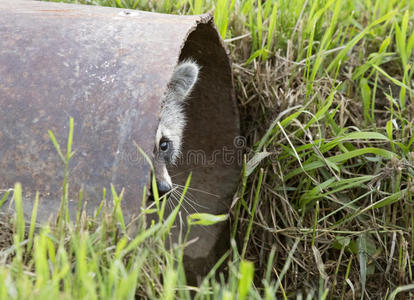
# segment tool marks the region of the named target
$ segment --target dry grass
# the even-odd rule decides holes
[[[243,63],[249,59],[251,40],[249,36],[231,43],[234,60],[234,70],[243,132],[250,146],[246,157],[252,160],[265,151],[270,153],[248,178],[244,194],[245,203],[235,208],[241,237],[247,232],[259,175],[263,171],[263,181],[245,258],[256,263],[256,283],[261,286],[270,257],[272,261],[272,277],[276,281],[282,277],[279,293],[282,297],[304,294],[325,295],[334,299],[349,299],[365,297],[372,299],[386,298],[396,287],[412,284],[414,205],[412,200],[414,165],[413,145],[410,141],[413,134],[413,93],[408,98],[408,108],[403,111],[397,103],[401,88],[388,79],[380,75],[370,84],[376,91],[372,123],[365,119],[361,92],[354,74],[363,67],[368,57],[376,55],[381,41],[379,36],[368,36],[354,47],[334,73],[323,70],[317,73],[310,89],[307,74],[307,59],[300,58],[300,40],[307,13],[302,20],[297,21],[298,33],[286,41],[285,49],[278,49],[267,61],[255,60],[247,65]],[[358,155],[334,164],[327,159],[368,147],[390,151],[397,155],[392,159],[373,154]],[[390,121],[402,127],[394,127],[392,135],[394,140],[409,145],[406,152],[391,145],[389,139],[370,140],[370,134],[380,133],[387,137],[386,124]],[[394,58],[382,66],[391,77],[402,80],[398,59]],[[327,66],[339,51],[346,46],[346,41],[326,50],[323,65]],[[336,138],[352,132],[367,132],[366,136],[329,146]],[[281,125],[281,121],[302,110],[288,125]],[[331,96],[332,103],[323,115],[318,115]],[[311,163],[322,162],[317,168],[305,169]],[[402,293],[400,299],[414,297],[411,293]],[[318,53],[312,53],[309,60],[311,66]],[[374,205],[379,201],[388,202],[381,207]],[[390,51],[398,52],[395,45],[391,45]],[[271,137],[264,137],[270,127]],[[393,28],[389,23],[384,32]],[[287,273],[282,272],[288,263]],[[329,28],[329,22],[322,25]],[[387,197],[396,199],[387,201]]]
[[[396,295],[402,299],[413,298],[414,228],[414,107],[413,96],[414,1],[358,1],[354,0],[326,1],[291,0],[287,1],[225,1],[103,1],[94,4],[121,6],[165,12],[192,13],[209,11],[216,6],[215,19],[220,32],[227,42],[233,58],[234,74],[242,125],[242,134],[247,138],[246,163],[232,209],[233,236],[239,240],[233,247],[228,265],[228,276],[217,282],[211,275],[196,292],[196,299],[214,298],[233,299],[237,297],[299,299],[394,299]],[[175,270],[170,262],[180,257],[160,248],[154,253],[143,246],[127,256],[147,254],[149,258],[144,264],[144,276],[132,272],[117,256],[125,246],[121,240],[112,240],[119,252],[113,249],[105,253],[107,260],[103,265],[128,273],[128,280],[139,280],[137,295],[148,298],[165,296],[188,299],[189,293],[179,267]],[[90,249],[92,258],[108,245],[105,239]],[[80,237],[71,233],[66,237],[74,246]],[[245,292],[242,287],[251,285],[250,275],[254,268],[254,285]],[[84,298],[95,290],[82,285]],[[104,288],[108,275],[102,270],[102,283]],[[75,247],[70,254],[76,262],[78,253]],[[5,277],[6,271],[0,268],[0,283]],[[113,290],[130,293],[115,284]],[[66,295],[76,295],[69,288]],[[152,266],[156,266],[157,272],[150,272]],[[130,264],[143,262],[131,259]],[[158,267],[159,260],[166,263]]]

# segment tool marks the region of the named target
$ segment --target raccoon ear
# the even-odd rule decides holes
[[[169,88],[182,97],[182,100],[184,100],[191,90],[195,84],[197,80],[200,67],[194,62],[190,60],[187,60],[177,65],[175,69],[172,77],[169,84]]]

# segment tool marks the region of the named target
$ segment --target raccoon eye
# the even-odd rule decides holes
[[[169,143],[170,141],[166,139],[161,139],[159,146],[160,150],[165,152],[166,151],[167,151],[169,147]]]

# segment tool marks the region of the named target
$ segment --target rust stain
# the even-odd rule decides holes
[[[112,183],[119,193],[125,187],[123,205],[126,213],[138,214],[141,204],[141,195],[150,173],[149,166],[143,158],[138,160],[134,140],[151,156],[160,105],[169,79],[180,54],[181,44],[188,31],[192,31],[200,16],[182,17],[140,12],[138,16],[131,17],[118,15],[126,10],[101,7],[70,5],[60,3],[0,1],[0,26],[2,30],[0,44],[0,109],[2,113],[0,120],[0,188],[9,188],[19,180],[33,196],[36,190],[48,195],[40,208],[46,220],[49,213],[49,206],[54,207],[60,202],[63,173],[63,165],[49,137],[49,129],[54,133],[62,149],[66,149],[69,117],[73,117],[75,126],[73,146],[75,153],[70,163],[71,185],[74,189],[83,187],[91,211],[98,206],[102,196],[102,188],[110,189]],[[76,198],[77,190],[70,196]]]
[[[30,216],[36,191],[40,192],[38,219],[44,222],[57,213],[60,205],[64,172],[63,164],[48,134],[48,129],[53,132],[64,153],[67,146],[69,116],[74,118],[73,156],[69,164],[70,204],[69,209],[72,216],[76,213],[76,201],[81,188],[87,205],[87,213],[92,213],[101,202],[103,188],[110,190],[112,183],[118,193],[125,188],[122,207],[127,218],[140,213],[142,190],[149,183],[150,167],[137,150],[135,143],[151,156],[153,150],[161,103],[169,80],[177,61],[191,57],[201,65],[202,74],[187,106],[188,125],[185,132],[183,155],[193,150],[202,150],[208,158],[215,154],[217,161],[212,165],[199,165],[185,161],[171,172],[178,184],[186,181],[189,171],[193,172],[191,186],[206,193],[194,193],[198,203],[210,213],[227,213],[240,169],[240,162],[225,162],[222,154],[216,156],[214,151],[237,151],[233,140],[240,133],[229,58],[210,15],[192,16],[177,16],[102,7],[74,5],[60,3],[2,0],[0,6],[0,189],[12,188],[15,182],[21,182],[24,188],[24,212]],[[200,240],[186,249],[186,254],[192,258],[203,257],[212,252],[222,231],[223,227],[210,227],[208,236],[194,227],[189,238],[203,236]],[[209,263],[199,260],[197,268],[203,271]],[[183,214],[194,212],[191,207],[184,207]]]

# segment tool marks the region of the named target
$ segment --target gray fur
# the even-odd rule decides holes
[[[168,86],[165,100],[163,101],[159,126],[157,130],[155,147],[154,152],[154,170],[157,181],[157,185],[159,190],[162,194],[168,191],[172,188],[172,183],[171,178],[168,173],[167,166],[175,164],[181,152],[183,133],[184,128],[186,124],[186,120],[184,112],[184,104],[193,87],[198,79],[199,67],[196,63],[190,60],[186,60],[177,65]],[[168,151],[163,151],[160,148],[162,142],[167,140],[169,141]]]

